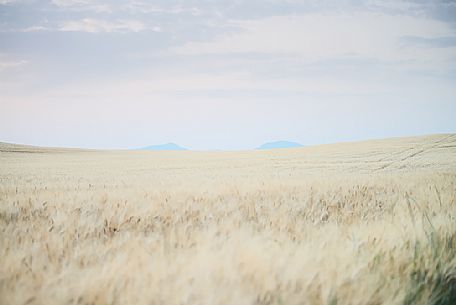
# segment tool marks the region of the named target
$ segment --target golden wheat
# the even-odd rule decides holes
[[[178,152],[98,151],[46,149],[4,144],[0,145],[0,304],[332,304],[453,304],[456,300],[456,135],[438,135],[424,137],[406,138],[269,151],[235,152]]]

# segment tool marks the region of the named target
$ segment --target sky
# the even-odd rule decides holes
[[[250,149],[270,141],[285,140],[296,141],[305,145],[401,136],[456,132],[456,0],[405,1],[397,0],[282,0],[185,0],[132,1],[74,0],[0,0],[0,141],[45,146],[123,149],[173,142],[194,150],[237,150]]]

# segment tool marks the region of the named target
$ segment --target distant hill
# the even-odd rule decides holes
[[[303,145],[299,143],[295,142],[285,141],[277,141],[275,142],[269,142],[262,145],[257,148],[258,149],[262,150],[267,149],[289,148],[303,147]]]
[[[155,150],[160,151],[169,150],[178,151],[187,150],[187,148],[182,147],[174,143],[168,143],[164,144],[158,145],[153,145],[141,148],[139,149],[142,150]]]

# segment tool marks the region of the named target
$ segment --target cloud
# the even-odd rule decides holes
[[[404,46],[399,43],[403,37],[420,37],[430,40],[440,37],[453,37],[456,33],[454,28],[446,22],[410,16],[384,14],[364,11],[348,13],[315,13],[296,16],[285,16],[271,17],[248,21],[232,21],[233,26],[238,26],[241,30],[235,34],[222,35],[210,42],[192,42],[170,49],[175,53],[182,55],[227,54],[244,54],[249,53],[285,55],[297,55],[302,62],[314,62],[330,58],[348,57],[373,59],[388,62],[414,61],[423,63],[448,60],[454,58],[454,50],[431,50],[417,49],[410,46]],[[448,41],[442,41],[449,45]]]
[[[416,46],[435,48],[449,48],[456,47],[456,36],[446,36],[442,37],[428,38],[416,36],[405,36],[400,39],[405,44],[403,45]]]
[[[185,7],[181,5],[158,5],[155,3],[146,2],[142,1],[131,1],[119,7],[119,9],[126,10],[135,13],[140,13],[144,14],[153,13],[174,14],[189,13],[194,16],[198,16],[202,14],[202,10],[196,7]]]
[[[36,25],[32,26],[19,30],[21,31],[19,32],[36,32],[50,30],[47,28],[42,26]]]
[[[106,32],[108,33],[117,32],[123,33],[128,32],[138,32],[143,31],[148,29],[146,25],[142,22],[137,20],[110,21],[98,19],[85,18],[85,19],[74,21],[68,21],[64,22],[58,31],[77,32],[99,33]],[[158,27],[152,27],[151,30],[156,31],[162,30]]]
[[[94,11],[100,13],[112,13],[113,11],[112,6],[106,3],[101,3],[97,1],[89,0],[52,0],[52,3],[60,8],[67,9],[77,10],[82,11]]]
[[[17,2],[17,0],[0,0],[0,5],[6,5],[11,4],[15,2]]]
[[[150,26],[138,20],[124,20],[112,21],[100,19],[85,18],[81,20],[71,20],[62,22],[60,26],[48,27],[50,26],[35,25],[20,29],[14,29],[4,30],[1,32],[24,32],[22,33],[48,31],[53,32],[57,31],[68,32],[104,33],[118,33],[139,32],[143,31],[162,32],[162,28],[159,26]]]
[[[90,3],[90,1],[82,0],[52,0],[51,2],[55,5],[62,7],[65,7],[82,5]]]
[[[198,16],[202,13],[201,9],[194,7],[190,7],[184,6],[179,3],[169,3],[165,2],[161,3],[153,3],[145,1],[124,1],[120,2],[110,1],[84,0],[53,0],[52,3],[60,8],[75,11],[91,11],[97,13],[122,13],[127,12],[135,14],[139,13],[142,14],[174,14],[189,13],[194,16]],[[6,0],[0,0],[1,2]]]
[[[0,61],[0,71],[6,70],[7,69],[19,67],[24,65],[28,63],[26,60],[12,61],[1,61],[1,58]]]

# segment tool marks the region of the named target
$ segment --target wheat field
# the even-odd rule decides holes
[[[218,152],[199,152],[107,151],[41,148],[0,143],[0,304],[135,304],[328,304],[379,304],[456,304],[456,134],[445,134],[265,151]]]

